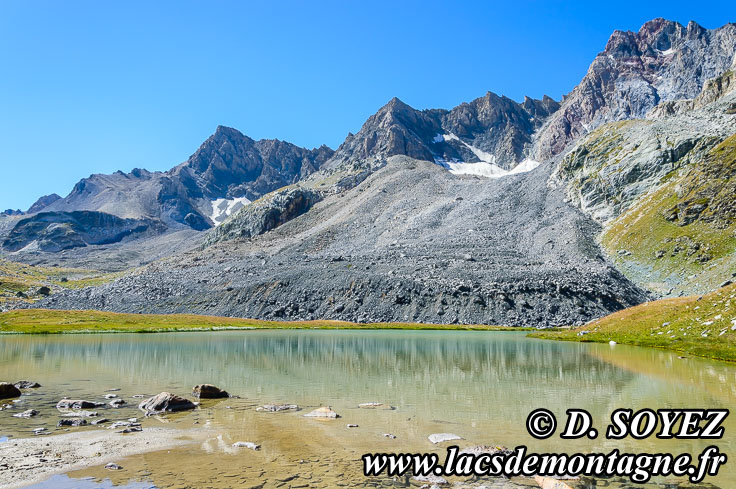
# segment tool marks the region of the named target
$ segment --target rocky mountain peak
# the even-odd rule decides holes
[[[659,103],[694,98],[700,93],[706,81],[718,77],[727,70],[733,61],[736,48],[736,24],[729,24],[710,31],[691,21],[686,27],[674,21],[658,18],[645,23],[638,32],[626,31],[614,31],[608,41],[605,50],[597,55],[582,81],[563,101],[561,108],[551,117],[537,136],[534,154],[537,159],[546,159],[563,151],[571,141],[607,122],[644,117],[648,111]]]
[[[51,193],[53,194],[43,196],[38,199],[27,211],[28,214],[36,213],[42,210],[55,202],[61,199],[61,197],[55,193]]]
[[[327,165],[330,169],[342,164],[359,165],[367,159],[382,160],[395,155],[405,155],[419,160],[434,161],[443,165],[446,161],[474,163],[478,162],[493,163],[503,168],[512,168],[523,159],[527,150],[531,145],[531,137],[536,128],[540,127],[546,118],[559,108],[559,104],[547,95],[540,101],[528,97],[520,104],[509,98],[489,91],[482,97],[463,103],[448,111],[443,109],[417,110],[395,97],[370,117],[356,135],[350,134]]]

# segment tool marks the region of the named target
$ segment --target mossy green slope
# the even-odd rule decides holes
[[[0,306],[21,303],[33,302],[43,297],[38,290],[46,286],[51,294],[63,289],[73,289],[103,284],[122,274],[110,274],[102,273],[92,270],[50,267],[39,267],[16,262],[0,258]]]
[[[694,296],[666,299],[646,303],[617,312],[578,328],[570,330],[535,332],[529,335],[538,338],[570,341],[593,342],[608,342],[612,340],[618,343],[624,344],[668,349],[691,355],[736,362],[736,285],[732,284],[703,296]]]
[[[674,295],[683,290],[707,291],[712,290],[731,277],[736,270],[736,135],[727,139],[708,152],[702,160],[683,169],[672,172],[661,186],[641,199],[631,208],[609,224],[602,235],[602,244],[624,272],[639,282],[646,282],[641,276],[648,276],[650,289],[671,288]]]

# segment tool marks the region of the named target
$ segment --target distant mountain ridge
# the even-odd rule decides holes
[[[166,172],[153,172],[143,169],[134,169],[129,173],[117,172],[109,175],[97,174],[81,180],[65,198],[51,201],[45,206],[40,201],[28,211],[60,212],[85,211],[102,212],[124,218],[141,219],[157,219],[170,227],[188,226],[200,230],[212,227],[212,201],[219,199],[232,199],[242,197],[252,201],[271,191],[292,183],[314,172],[334,153],[326,146],[310,150],[279,140],[254,140],[231,128],[219,126],[188,160]]]
[[[417,159],[442,163],[449,161],[473,163],[478,162],[492,162],[504,169],[510,169],[522,161],[532,142],[531,135],[560,105],[547,95],[541,100],[535,100],[527,97],[521,104],[503,96],[489,92],[484,96],[449,110],[440,109],[416,110],[395,97],[368,119],[357,134],[349,135],[326,166],[330,168],[371,158],[387,158],[391,156],[402,155]]]

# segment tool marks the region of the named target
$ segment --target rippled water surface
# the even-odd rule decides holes
[[[656,350],[606,345],[562,343],[528,339],[521,333],[479,332],[339,331],[250,331],[240,332],[42,336],[0,336],[0,381],[35,380],[44,386],[23,396],[14,408],[0,412],[0,437],[30,437],[35,427],[45,426],[55,432],[59,414],[54,405],[63,396],[101,401],[109,388],[134,406],[101,413],[113,420],[138,416],[133,395],[150,395],[165,391],[188,395],[194,384],[206,382],[221,386],[240,398],[206,402],[195,412],[144,421],[144,434],[146,426],[170,426],[196,430],[206,426],[216,434],[208,442],[173,450],[130,457],[120,462],[126,470],[112,473],[97,467],[60,476],[38,487],[114,487],[118,484],[140,487],[328,487],[389,483],[385,481],[366,481],[361,474],[360,455],[367,452],[443,452],[426,440],[430,433],[452,432],[465,438],[459,445],[526,445],[533,451],[600,451],[619,450],[698,453],[709,444],[695,440],[655,440],[632,441],[533,439],[526,433],[525,420],[530,411],[541,406],[552,410],[562,421],[567,408],[582,408],[591,412],[601,433],[615,408],[733,408],[736,400],[736,369],[733,365],[696,359]],[[266,414],[254,412],[261,403],[293,403],[302,406],[301,412]],[[343,417],[325,422],[301,416],[320,405],[330,405]],[[725,489],[736,487],[736,462],[730,462],[712,483]],[[726,421],[726,436],[717,443],[723,453],[733,453],[736,425],[734,417]],[[357,404],[376,401],[391,404],[395,410],[357,410]],[[230,449],[234,441],[252,441],[262,445],[260,452]],[[11,415],[32,407],[42,414],[27,421]],[[396,434],[396,439],[385,438],[384,433]],[[348,430],[347,423],[360,425]]]

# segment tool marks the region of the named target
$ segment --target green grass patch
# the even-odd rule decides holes
[[[736,362],[736,285],[730,285],[703,296],[694,296],[654,301],[620,311],[575,329],[533,332],[529,336],[536,338],[569,341],[606,343],[612,340],[621,344],[667,349],[691,355],[732,362]]]
[[[12,302],[31,302],[42,297],[37,294],[38,289],[42,287],[48,287],[53,293],[63,289],[76,289],[104,284],[122,275],[122,272],[116,273],[103,273],[92,270],[69,268],[47,267],[33,266],[0,258],[0,304]],[[23,298],[16,295],[20,292],[28,296]]]
[[[0,314],[0,333],[11,334],[108,333],[126,332],[145,333],[185,331],[207,331],[231,329],[351,329],[370,330],[391,329],[414,330],[468,330],[491,331],[518,331],[530,329],[485,325],[456,325],[409,323],[356,323],[326,320],[304,321],[271,321],[185,314],[160,315],[154,314],[129,314],[94,311],[67,311],[36,309],[11,311]]]

